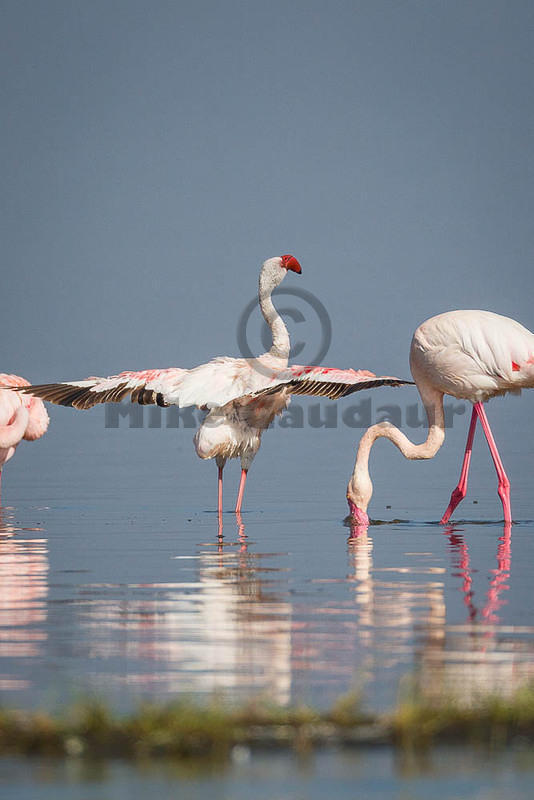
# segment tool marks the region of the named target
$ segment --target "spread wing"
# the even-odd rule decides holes
[[[70,406],[80,409],[88,409],[99,403],[118,402],[129,396],[132,402],[168,405],[164,398],[174,385],[179,382],[186,370],[172,368],[148,370],[136,372],[126,371],[105,378],[91,377],[84,380],[32,385],[18,389],[25,393],[59,405]]]
[[[340,369],[336,368],[300,366],[294,365],[278,372],[276,378],[269,387],[256,392],[255,397],[259,396],[273,394],[285,388],[290,394],[321,396],[336,399],[358,391],[386,385],[397,386],[414,383],[415,382],[390,376],[378,376],[367,370]]]
[[[119,402],[126,398],[133,402],[141,404],[156,404],[162,406],[176,405],[182,407],[195,405],[201,407],[212,408],[222,406],[238,397],[249,394],[258,389],[256,375],[247,360],[221,357],[190,370],[177,368],[127,371],[105,378],[93,377],[78,381],[32,385],[17,390],[56,404],[82,409],[88,409],[99,403]]]
[[[79,409],[88,409],[97,404],[122,401],[125,397],[138,404],[176,405],[180,407],[193,406],[208,408],[220,407],[239,398],[274,394],[284,389],[291,394],[304,394],[329,397],[335,399],[360,390],[385,385],[397,386],[413,382],[387,376],[377,376],[366,370],[343,370],[334,368],[295,366],[276,371],[259,371],[246,359],[220,357],[190,370],[177,368],[128,371],[104,378],[91,377],[84,380],[15,387],[13,391],[19,391],[59,405],[70,406]]]

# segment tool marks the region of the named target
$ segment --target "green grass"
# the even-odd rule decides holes
[[[382,715],[364,714],[358,696],[344,696],[327,712],[305,707],[284,708],[262,702],[235,707],[216,701],[203,705],[186,700],[166,705],[142,705],[133,713],[121,715],[102,703],[91,701],[78,704],[57,715],[5,709],[0,712],[0,755],[28,755],[143,759],[157,757],[185,760],[197,757],[226,760],[235,745],[285,748],[300,751],[331,744],[353,746],[386,743],[401,749],[424,748],[444,742],[504,745],[518,737],[534,741],[534,686],[517,692],[512,698],[483,697],[466,707],[452,698],[433,703],[417,697],[402,701],[392,713]]]
[[[461,704],[453,697],[441,700],[437,703],[427,703],[422,699],[412,699],[399,705],[392,719],[392,727],[395,741],[402,746],[419,746],[430,745],[435,742],[462,742],[485,743],[495,745],[508,744],[511,740],[519,738],[534,739],[534,686],[519,689],[510,699],[495,695],[481,696],[470,705]]]

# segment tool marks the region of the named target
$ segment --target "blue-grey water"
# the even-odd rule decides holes
[[[483,439],[477,432],[469,493],[449,527],[437,525],[458,475],[468,419],[464,414],[448,433],[446,447],[432,463],[408,463],[386,442],[379,442],[371,466],[375,487],[370,516],[383,521],[355,539],[346,525],[345,487],[361,430],[314,428],[269,430],[249,477],[241,527],[230,510],[224,514],[223,540],[217,537],[216,465],[195,458],[189,429],[129,428],[122,418],[118,428],[106,429],[103,408],[84,414],[53,408],[51,430],[40,443],[23,444],[3,472],[0,549],[0,700],[8,706],[58,708],[66,701],[90,694],[108,699],[119,709],[129,709],[143,699],[169,700],[185,694],[206,698],[216,695],[230,701],[263,696],[282,704],[305,703],[326,707],[344,692],[358,690],[370,710],[389,709],[415,676],[426,693],[453,692],[467,700],[486,690],[511,693],[534,675],[534,626],[532,622],[532,566],[534,562],[534,512],[531,439],[514,423],[509,430],[504,404],[493,415],[503,457],[511,479],[515,523],[510,532],[504,528],[493,468]],[[121,786],[111,797],[128,796],[128,781],[146,781],[146,787],[175,779],[159,775],[132,776],[121,764],[107,766],[104,777],[83,777],[77,767],[35,763],[25,779],[31,785],[38,775],[50,797],[60,798],[62,783],[80,786],[80,798],[99,797],[102,786]],[[372,791],[385,797],[403,774],[389,751],[366,758],[331,754],[321,756],[324,769],[336,775],[342,797],[347,769],[365,788],[375,766],[385,783]],[[239,797],[267,766],[257,757],[227,773],[228,797]],[[317,794],[314,770],[277,756],[288,776],[284,791],[272,785],[270,797],[301,797],[291,782],[308,780]],[[500,790],[490,781],[480,783],[480,797],[496,798],[509,777],[510,797],[519,797],[533,773],[514,770],[508,760]],[[465,797],[462,781],[483,780],[479,767],[464,765],[438,796]],[[239,472],[235,461],[225,471],[225,509],[233,508]],[[2,763],[0,781],[5,787],[21,772],[20,761]],[[406,796],[425,797],[425,773],[418,774],[419,788]],[[208,789],[205,784],[187,783],[191,798]],[[425,435],[422,428],[406,432],[418,441]],[[524,407],[510,402],[510,418]]]
[[[530,800],[534,786],[534,762],[531,750],[517,749],[496,756],[470,750],[465,752],[452,748],[441,748],[419,760],[400,758],[386,748],[358,751],[326,750],[302,759],[277,752],[266,754],[237,751],[227,767],[181,767],[158,762],[139,766],[119,762],[91,763],[70,759],[64,762],[36,759],[32,761],[9,759],[0,762],[0,786],[5,797],[16,797],[21,800],[140,800],[149,796],[164,800],[203,800],[216,797],[221,800],[304,800],[322,800],[325,796],[348,800],[358,797],[380,800],[465,800],[470,797],[479,800]]]
[[[326,706],[343,692],[360,690],[371,710],[393,706],[404,677],[416,673],[427,690],[453,689],[467,694],[488,689],[511,692],[534,672],[534,627],[532,623],[532,565],[534,561],[534,513],[529,462],[532,445],[519,431],[500,446],[512,480],[514,525],[510,534],[504,529],[493,468],[483,439],[477,433],[469,494],[454,516],[459,522],[444,528],[437,524],[458,474],[467,416],[458,419],[440,460],[406,463],[388,442],[379,442],[370,464],[376,488],[369,512],[387,523],[370,527],[367,535],[350,539],[344,494],[360,430],[309,428],[269,430],[249,477],[241,528],[231,510],[224,514],[223,540],[217,537],[215,464],[195,458],[189,429],[130,429],[122,418],[117,429],[105,429],[104,408],[86,414],[52,407],[53,421],[46,438],[34,444],[23,443],[3,474],[0,551],[0,686],[2,702],[18,706],[54,706],[81,694],[96,693],[125,708],[144,698],[168,700],[182,693],[206,696],[216,693],[231,700],[266,694],[281,704],[307,702]],[[239,471],[235,461],[225,471],[225,508],[233,508]],[[415,438],[422,438],[423,429],[406,431]],[[436,465],[444,474],[436,486]]]

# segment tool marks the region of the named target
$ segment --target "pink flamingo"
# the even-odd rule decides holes
[[[372,445],[378,437],[385,437],[392,441],[407,459],[428,459],[434,457],[445,438],[443,402],[444,393],[474,403],[460,478],[457,486],[452,493],[450,503],[441,520],[444,525],[466,494],[472,447],[477,420],[481,422],[498,476],[498,493],[502,502],[505,522],[511,522],[510,485],[495,443],[483,405],[489,398],[509,392],[520,393],[521,389],[534,387],[534,334],[514,320],[491,312],[476,310],[458,310],[436,316],[421,324],[414,333],[410,353],[410,367],[427,414],[429,431],[426,441],[418,445],[413,444],[401,431],[387,421],[370,427],[363,435],[359,445],[355,466],[347,488],[347,497],[351,515],[356,522],[362,525],[368,524],[367,508],[373,489],[369,474],[368,461]]]
[[[16,388],[30,386],[29,382],[19,376],[7,374],[0,374],[0,408],[0,480],[3,466],[14,454],[17,446],[22,439],[33,441],[45,434],[49,424],[49,417],[41,400],[34,397],[21,395],[7,387]]]
[[[196,406],[209,411],[194,438],[196,453],[203,459],[215,458],[218,468],[218,510],[220,523],[222,511],[222,475],[227,459],[241,457],[241,475],[235,511],[240,513],[248,470],[260,446],[262,434],[276,415],[281,413],[289,403],[290,394],[315,394],[332,397],[338,397],[357,390],[385,384],[398,385],[407,382],[386,376],[378,377],[368,371],[340,370],[317,367],[287,366],[290,349],[288,330],[272,303],[271,294],[290,270],[301,274],[301,266],[294,256],[288,254],[264,261],[259,278],[259,306],[272,334],[272,348],[266,353],[253,359],[219,357],[192,369],[169,368],[134,372],[128,371],[106,378],[91,377],[85,380],[25,387],[22,391],[57,404],[87,409],[99,403],[119,402],[128,395],[133,403],[161,405]]]

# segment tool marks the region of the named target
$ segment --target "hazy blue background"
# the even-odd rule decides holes
[[[157,366],[192,366],[218,354],[237,354],[236,323],[243,308],[255,293],[259,263],[268,256],[292,251],[304,265],[302,278],[291,275],[285,283],[309,289],[325,303],[333,322],[333,342],[325,362],[407,376],[409,339],[416,324],[434,313],[458,307],[486,308],[510,315],[532,328],[534,225],[534,6],[529,2],[352,1],[142,2],[22,2],[3,2],[0,32],[3,291],[1,295],[3,342],[0,370],[17,372],[37,382]],[[84,453],[120,443],[125,460],[152,458],[157,482],[158,454],[165,448],[180,451],[192,477],[205,485],[207,506],[211,506],[214,475],[190,453],[190,432],[103,430],[103,408],[86,415],[54,407],[51,434],[37,447],[49,466],[69,436]],[[298,499],[322,484],[320,473],[296,469],[302,447],[330,447],[329,464],[343,511],[344,486],[359,431],[274,431],[259,456],[250,490],[261,495],[262,477],[276,468],[282,487],[291,483]],[[415,497],[419,485],[449,483],[456,473],[467,417],[454,430],[441,459],[419,470],[382,444],[377,448],[375,470],[386,488],[394,478]],[[530,496],[530,473],[513,465],[516,450],[532,462],[532,397],[493,402],[490,411],[499,443],[511,432],[502,452],[513,479]],[[9,469],[28,469],[33,448],[24,447]],[[483,483],[494,480],[486,453],[479,446]],[[405,402],[414,402],[415,391],[408,389]]]

